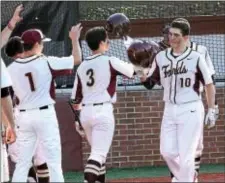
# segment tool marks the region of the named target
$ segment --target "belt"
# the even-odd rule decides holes
[[[82,104],[82,106],[92,106],[103,105],[105,103],[101,102],[103,103],[99,103],[87,104]]]
[[[37,109],[41,110],[48,109],[49,108],[47,104],[46,106],[43,106]],[[18,111],[23,112],[28,111],[25,109],[21,109]]]

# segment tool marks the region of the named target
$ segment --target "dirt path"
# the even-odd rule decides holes
[[[111,180],[108,182],[117,183],[133,183],[131,182],[135,183],[142,182],[140,183],[155,182],[170,182],[170,178],[168,177],[150,177],[148,178],[133,178],[121,179]],[[214,173],[212,174],[200,174],[199,178],[199,182],[225,182],[225,174],[223,173]]]

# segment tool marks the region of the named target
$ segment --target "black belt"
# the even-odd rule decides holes
[[[44,106],[43,106],[38,109],[41,110],[48,109],[48,105]],[[25,109],[21,109],[18,111],[23,112],[28,111]]]
[[[90,105],[95,106],[99,105],[103,105],[105,103],[94,103],[92,104],[82,104],[82,106],[86,106]]]

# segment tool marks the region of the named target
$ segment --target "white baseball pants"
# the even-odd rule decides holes
[[[47,109],[40,110],[39,108],[37,109],[27,110],[24,112],[20,112],[18,119],[18,124],[19,128],[18,131],[17,142],[19,147],[18,150],[19,152],[15,170],[13,175],[12,182],[26,182],[29,169],[31,166],[31,161],[35,151],[37,144],[37,138],[42,145],[45,158],[49,169],[50,177],[50,182],[64,182],[62,170],[61,159],[61,145],[59,131],[58,123],[56,115],[54,106],[50,105]]]
[[[100,164],[104,164],[112,142],[115,126],[115,124],[113,112],[113,107],[111,103],[105,103],[102,105],[97,105],[95,106],[91,105],[83,106],[80,117],[82,125],[83,128],[88,141],[91,146],[91,153],[88,159],[91,159],[96,161],[100,163]]]
[[[33,162],[35,166],[38,166],[43,164],[46,163],[46,159],[43,152],[43,148],[41,143],[37,140],[37,145],[33,158]],[[13,162],[16,163],[17,163],[18,156],[19,152],[19,145],[17,141],[12,144],[9,144],[8,147],[8,154]]]
[[[193,182],[195,175],[195,165],[194,161],[198,144],[202,133],[204,116],[204,107],[201,101],[193,102],[179,105],[168,103],[166,103],[165,106],[163,118],[161,126],[160,145],[160,151],[170,170],[174,175],[178,182]]]

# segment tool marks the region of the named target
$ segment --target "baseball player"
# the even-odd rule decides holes
[[[10,97],[9,88],[12,84],[10,77],[4,63],[2,59],[1,60],[1,115],[2,113],[1,127],[3,124],[6,128],[5,137],[6,138],[5,142],[10,143],[14,142],[16,137],[15,134],[14,129],[14,125],[13,112],[12,101]],[[9,180],[9,176],[8,161],[7,157],[8,157],[5,144],[3,144],[3,141],[1,137],[1,182],[8,182]]]
[[[116,77],[119,73],[130,78],[133,76],[134,70],[132,65],[120,60],[115,57],[110,57],[103,54],[109,49],[109,41],[106,30],[102,27],[94,27],[86,32],[86,41],[93,54],[83,60],[77,71],[71,98],[74,104],[82,103],[82,107],[80,115],[80,120],[86,136],[91,148],[91,153],[88,159],[84,172],[84,176],[85,182],[92,183],[97,182],[105,182],[105,174],[106,172],[105,165],[107,154],[111,145],[115,126],[115,122],[113,112],[113,104],[116,100]]]
[[[9,144],[14,142],[16,138],[15,132],[14,129],[14,124],[15,126],[13,115],[13,110],[12,101],[10,97],[9,88],[12,84],[11,79],[6,68],[5,64],[1,58],[1,112],[2,118],[0,126],[1,130],[3,130],[2,128],[3,124],[6,129],[7,130],[3,133],[5,137],[4,138],[5,142]],[[18,5],[20,6],[17,6],[11,19],[8,24],[3,30],[1,33],[1,48],[3,47],[8,40],[11,34],[17,23],[21,21],[22,19],[20,15],[23,9],[23,5]],[[5,144],[3,144],[3,139],[1,139],[1,182],[8,182],[9,180],[8,160],[7,157],[8,157]]]
[[[170,47],[169,42],[169,38],[168,34],[169,36],[169,31],[170,25],[169,24],[165,24],[162,30],[162,32],[163,40],[162,40],[159,42],[158,43],[162,51],[163,50],[167,48]]]
[[[198,44],[195,42],[190,41],[190,38],[187,42],[188,47],[189,47],[194,50],[200,53],[205,59],[207,65],[210,71],[210,75],[211,75],[214,82],[215,85],[214,74],[215,76],[215,70],[212,62],[207,49],[205,46]],[[200,164],[201,158],[203,150],[203,130],[200,138],[199,141],[197,148],[195,159],[195,169],[199,174]],[[164,38],[169,36],[169,24],[168,26],[166,25],[163,30],[164,34]],[[219,111],[217,101],[215,101],[215,118],[218,119]],[[188,20],[187,20],[183,18],[178,18],[174,20],[177,21],[186,21],[188,24]],[[171,174],[172,179],[174,177],[172,173]],[[167,45],[169,48],[169,41]],[[212,128],[214,125],[215,124],[212,124]],[[161,42],[163,42],[162,40]],[[161,45],[163,45],[162,43]],[[160,45],[160,42],[159,43]],[[197,182],[197,179],[196,180]]]
[[[41,183],[49,182],[49,173],[45,158],[43,154],[42,146],[39,142],[33,158],[33,164],[29,171],[28,176],[28,182],[34,181],[35,180]],[[23,51],[23,46],[21,43],[21,38],[16,36],[11,38],[10,38],[5,47],[5,52],[7,56],[12,58],[15,59],[19,58],[23,58],[23,54],[24,50]],[[8,153],[12,161],[15,163],[17,162],[19,152],[18,151],[19,147],[17,141],[8,146]],[[10,92],[12,98],[14,102],[14,108],[15,124],[17,121],[17,117],[19,113],[17,108],[16,107],[16,97],[14,96],[14,92],[12,86]],[[16,131],[18,131],[17,128]]]
[[[57,75],[70,74],[75,64],[79,64],[81,61],[81,52],[79,44],[79,39],[81,28],[82,30],[81,23],[77,25],[72,27],[69,35],[71,39],[73,49],[72,52],[72,56],[59,58],[57,57],[48,57],[42,54],[43,46],[43,42],[51,40],[45,37],[41,31],[37,29],[30,29],[24,32],[21,37],[21,42],[23,45],[24,52],[23,54],[24,58],[15,60],[8,68],[8,70],[11,76],[13,84],[13,88],[18,101],[17,107],[19,111],[19,114],[17,118],[18,129],[17,138],[18,148],[19,153],[14,173],[12,178],[12,182],[25,182],[27,178],[28,173],[37,143],[37,138],[42,145],[44,154],[49,170],[50,178],[50,182],[64,182],[61,163],[61,145],[58,124],[54,106],[55,103],[54,84],[53,80]]]
[[[149,73],[149,77],[154,81],[160,83],[164,89],[164,97],[165,105],[163,118],[161,127],[160,144],[160,151],[170,170],[174,174],[175,178],[171,181],[186,182],[194,182],[196,174],[194,167],[194,162],[196,151],[203,127],[204,111],[200,93],[201,92],[200,85],[204,83],[207,97],[208,111],[205,120],[205,124],[208,125],[215,123],[215,110],[214,106],[215,100],[215,88],[208,68],[205,59],[197,52],[188,47],[187,46],[190,30],[190,23],[183,21],[173,21],[169,33],[169,38],[171,47],[157,54]]]

